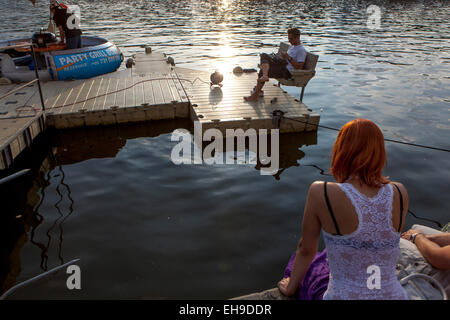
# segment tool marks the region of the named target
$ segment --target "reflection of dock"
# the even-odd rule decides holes
[[[277,170],[272,176],[277,180],[279,180],[282,173],[289,168],[300,166],[299,162],[306,154],[300,149],[305,146],[316,145],[317,143],[317,131],[311,131],[309,132],[293,132],[285,133],[279,136],[279,148],[278,152],[279,156],[279,162]],[[260,155],[253,153],[249,147],[249,140],[248,136],[242,149],[238,148],[237,143],[232,142],[229,144],[234,146],[234,150],[226,150],[226,152],[231,151],[231,154],[223,154],[221,158],[224,158],[223,163],[225,163],[227,157],[231,157],[233,163],[242,164],[251,164],[252,159],[255,165],[254,168],[259,171],[263,170],[270,167],[270,164],[263,165],[260,160],[261,160]],[[201,153],[205,158],[204,150],[211,143],[203,140],[201,147]],[[240,162],[236,156],[238,151],[246,154],[243,157],[244,162]],[[227,139],[236,139],[236,137],[228,137],[223,139],[222,144],[224,147],[228,144]],[[273,154],[270,142],[267,146],[268,150],[268,154]],[[261,137],[257,137],[258,142]],[[238,160],[235,163],[234,160]]]
[[[41,113],[41,105],[36,84],[31,85],[0,101],[0,170],[9,167],[20,152],[32,143],[34,138],[48,125],[59,129],[141,122],[166,119],[185,118],[201,122],[204,130],[209,128],[228,129],[273,129],[272,112],[277,109],[286,112],[286,116],[300,121],[282,121],[279,132],[315,131],[319,122],[319,116],[277,86],[265,85],[265,97],[256,102],[248,103],[243,100],[243,96],[248,95],[256,81],[256,74],[244,74],[240,76],[226,74],[222,87],[209,87],[209,73],[184,68],[172,67],[163,53],[154,53],[148,54],[138,54],[135,58],[135,65],[130,69],[86,80],[48,82],[42,84],[46,111]],[[18,85],[0,86],[0,95],[18,87]]]

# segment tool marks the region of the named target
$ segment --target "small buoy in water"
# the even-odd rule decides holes
[[[222,82],[224,77],[223,76],[220,72],[216,71],[215,72],[211,74],[210,78],[211,82],[211,86],[215,85],[222,86]]]
[[[234,68],[233,71],[234,74],[239,74],[243,73],[243,68],[239,66],[238,66]]]
[[[126,68],[132,68],[133,65],[135,65],[135,62],[133,58],[129,58],[126,62]]]
[[[167,59],[167,63],[171,64],[173,67],[175,64],[174,59],[173,58],[169,56]]]

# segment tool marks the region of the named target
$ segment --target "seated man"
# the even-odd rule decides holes
[[[307,53],[305,49],[301,44],[300,39],[300,31],[296,28],[290,28],[287,33],[289,42],[291,45],[286,53],[282,53],[282,58],[264,53],[260,55],[260,71],[256,86],[251,95],[243,98],[248,101],[257,101],[260,93],[265,83],[271,78],[284,78],[288,79],[292,77],[291,72],[295,69],[303,69]]]

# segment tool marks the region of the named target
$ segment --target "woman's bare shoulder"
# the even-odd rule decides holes
[[[316,181],[312,183],[310,187],[310,193],[313,194],[323,194],[324,192],[324,187],[325,181]],[[327,180],[327,193],[329,189],[331,191],[338,187],[336,183],[334,182],[328,182]]]
[[[402,193],[403,194],[407,194],[407,190],[405,186],[401,183],[396,181],[391,181],[391,183],[395,185],[399,188]]]

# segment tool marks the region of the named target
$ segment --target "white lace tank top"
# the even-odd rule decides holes
[[[407,294],[396,277],[396,264],[399,253],[400,234],[395,231],[392,225],[393,188],[391,184],[383,185],[376,196],[369,198],[362,194],[349,183],[337,184],[345,193],[352,203],[358,216],[358,227],[352,234],[339,236],[330,234],[322,230],[325,242],[330,270],[330,279],[327,290],[323,296],[323,300],[338,299],[397,299],[408,299]]]

